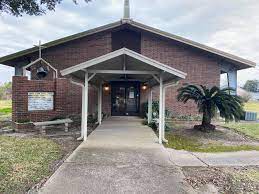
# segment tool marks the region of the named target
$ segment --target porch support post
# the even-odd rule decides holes
[[[228,86],[234,89],[236,91],[232,91],[231,94],[236,95],[237,89],[237,70],[233,69],[233,70],[227,72],[228,82]]]
[[[163,79],[161,74],[160,77],[160,86],[159,90],[160,88],[159,97],[159,144],[162,144],[162,138],[163,122]]]
[[[85,108],[84,112],[83,119],[84,128],[83,126],[84,134],[84,141],[88,140],[87,139],[87,131],[88,121],[87,123],[88,115],[88,72],[86,72],[85,75],[85,82],[84,97]]]
[[[152,116],[153,112],[152,107],[152,90],[150,87],[148,97],[148,124],[150,124],[152,120]]]
[[[78,139],[83,140],[84,134],[84,122],[85,108],[85,88],[83,85],[82,90],[82,111],[81,115],[82,113],[81,126],[81,138]]]
[[[162,119],[162,140],[164,143],[168,143],[168,140],[165,139],[165,101],[166,87],[163,87],[163,97],[162,104],[163,102],[163,107],[162,116],[163,114]]]
[[[99,89],[98,94],[98,122],[100,126],[102,122],[102,83],[100,83],[99,87],[98,91]]]
[[[16,66],[15,64],[15,76],[26,76],[26,71],[24,72],[23,66],[21,64],[17,64]]]

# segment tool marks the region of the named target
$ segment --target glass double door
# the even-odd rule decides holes
[[[111,85],[112,92],[111,96],[112,102],[112,116],[138,116],[139,114],[140,100],[140,83],[138,82],[113,82]]]

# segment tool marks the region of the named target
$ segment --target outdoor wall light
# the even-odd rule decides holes
[[[142,87],[142,90],[147,90],[148,87],[145,83]]]
[[[107,84],[104,85],[104,90],[107,91],[111,90],[110,89],[109,85]]]

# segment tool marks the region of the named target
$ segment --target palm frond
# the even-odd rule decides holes
[[[207,88],[207,87],[202,85],[200,86],[193,85],[189,85],[178,89],[178,94],[177,98],[179,102],[180,101],[184,103],[189,102],[187,101],[192,100],[197,104],[198,110],[199,112],[206,116],[210,117],[210,118],[214,117],[217,110],[220,112],[220,116],[224,118],[229,121],[232,120],[238,120],[242,117],[244,112],[243,109],[243,103],[242,99],[238,96],[229,94],[233,91],[236,91],[232,88],[230,88],[220,89],[219,87],[215,86],[211,88]]]

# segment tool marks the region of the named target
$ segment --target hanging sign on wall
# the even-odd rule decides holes
[[[54,92],[28,92],[28,111],[32,111],[49,110],[53,110],[54,108]]]

